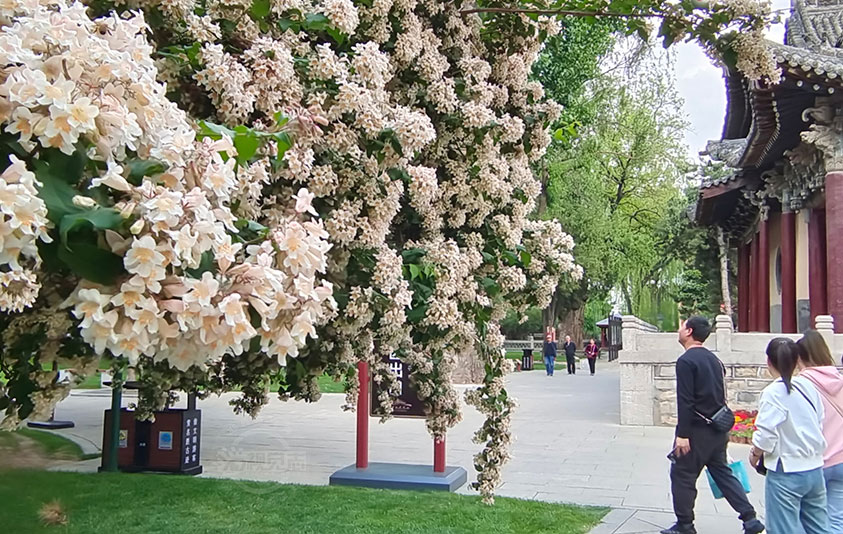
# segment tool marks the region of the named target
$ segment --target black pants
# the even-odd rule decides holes
[[[571,356],[566,355],[567,366],[568,374],[575,374],[576,372],[575,357],[571,355]]]
[[[710,427],[693,427],[690,438],[691,452],[677,460],[671,467],[670,476],[674,510],[678,523],[694,523],[694,505],[697,494],[696,483],[704,467],[708,467],[709,471],[731,507],[740,514],[740,518],[745,521],[754,518],[756,514],[741,485],[728,466],[726,449],[729,435],[715,432]]]
[[[595,372],[595,368],[596,358],[588,358],[588,362],[590,370],[590,373],[593,375]]]

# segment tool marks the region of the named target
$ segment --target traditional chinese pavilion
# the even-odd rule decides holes
[[[834,315],[836,332],[843,332],[843,0],[793,0],[784,44],[766,42],[783,72],[783,80],[777,85],[748,80],[735,70],[725,71],[728,104],[722,140],[708,143],[707,152],[713,158],[724,162],[735,171],[727,177],[702,183],[695,219],[702,225],[720,225],[730,238],[731,246],[738,248],[738,330],[747,331],[796,333],[814,325],[816,315]]]

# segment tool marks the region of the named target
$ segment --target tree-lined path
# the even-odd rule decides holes
[[[539,371],[509,374],[508,386],[520,404],[513,421],[514,435],[513,458],[505,469],[498,495],[617,508],[596,532],[611,533],[651,533],[671,522],[667,453],[672,435],[672,428],[619,426],[619,366],[599,361],[597,376],[558,374],[550,379]],[[227,405],[229,395],[199,402],[203,415],[202,462],[206,476],[323,485],[332,472],[353,462],[355,448],[354,415],[340,411],[343,395],[328,394],[317,404],[271,402],[254,421],[233,414]],[[432,463],[432,443],[421,421],[402,419],[371,425],[370,461]],[[61,416],[76,421],[76,428],[65,431],[98,444],[102,434],[101,412],[110,404],[105,391],[76,390],[60,407]],[[448,434],[448,464],[462,466],[472,473],[472,457],[480,448],[470,441],[474,430],[481,422],[481,414],[465,406],[465,419]],[[702,476],[698,509],[700,532],[740,532],[732,512],[722,501],[715,502]],[[752,502],[763,509],[760,477],[753,480]],[[742,459],[746,454],[746,446],[733,445],[732,454]],[[95,470],[99,459],[78,464],[80,469]]]

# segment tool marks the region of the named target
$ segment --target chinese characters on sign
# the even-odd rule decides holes
[[[397,357],[391,355],[383,358],[383,361],[388,364],[390,371],[395,374],[399,385],[399,393],[398,397],[394,398],[393,407],[393,416],[397,417],[412,418],[422,418],[426,416],[424,404],[419,398],[410,381],[408,366]],[[372,380],[370,389],[371,393],[370,412],[372,416],[382,416],[377,399],[381,391],[380,385]]]

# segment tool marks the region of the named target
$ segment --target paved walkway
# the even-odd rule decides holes
[[[504,496],[610,507],[614,509],[592,534],[652,534],[672,523],[667,454],[671,447],[672,429],[653,427],[623,427],[619,425],[619,379],[617,365],[599,361],[597,375],[579,374],[572,376],[557,371],[555,377],[546,377],[543,371],[515,373],[508,378],[510,392],[520,401],[512,426],[516,439],[512,460],[505,469],[499,494]],[[235,415],[227,404],[231,395],[198,402],[203,411],[202,452],[203,476],[241,479],[245,491],[260,491],[250,480],[263,480],[324,485],[333,471],[353,463],[355,456],[355,415],[340,411],[343,395],[326,395],[316,404],[272,401],[255,420]],[[421,421],[402,419],[379,425],[374,419],[370,427],[370,461],[432,463],[432,442]],[[110,406],[109,390],[77,390],[59,406],[57,418],[75,420],[76,428],[64,431],[94,446],[101,444],[103,411]],[[700,534],[737,534],[742,531],[734,513],[723,500],[714,501],[703,475],[696,509]],[[472,479],[472,456],[480,449],[470,439],[483,420],[481,415],[467,406],[464,420],[448,434],[448,465],[462,465]],[[763,515],[763,479],[753,473],[751,499]],[[735,444],[730,450],[736,458],[746,459],[749,447]],[[78,470],[96,470],[99,459],[75,465]]]

